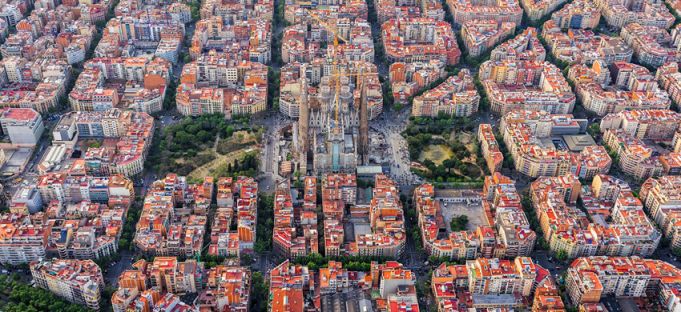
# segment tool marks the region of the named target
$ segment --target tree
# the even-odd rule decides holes
[[[119,241],[119,249],[122,250],[128,250],[130,246],[129,243],[129,241],[125,238],[121,238]]]
[[[50,292],[40,288],[35,288],[23,283],[19,281],[18,275],[14,275],[18,278],[10,278],[5,274],[0,277],[0,293],[5,295],[3,299],[0,303],[0,310],[9,312],[30,311],[56,311],[75,312],[88,311],[87,308],[74,304],[69,303],[59,298]]]
[[[240,261],[242,266],[248,266],[252,264],[253,260],[252,256],[246,253],[244,253],[240,255]]]
[[[259,199],[258,204],[258,220],[256,236],[256,243],[254,247],[255,251],[259,253],[267,250],[271,250],[272,242],[273,214],[274,198],[272,195],[262,194]]]
[[[556,253],[556,259],[558,259],[560,261],[566,261],[568,259],[568,255],[566,251],[562,249]]]
[[[677,247],[678,248],[673,248],[671,251],[673,255],[677,257],[681,257],[681,248]]]
[[[595,136],[599,135],[601,131],[598,123],[592,123],[588,128],[588,132],[590,135],[595,137]]]
[[[550,247],[548,243],[546,241],[543,236],[539,236],[538,234],[537,243],[537,247],[542,250],[548,250]]]
[[[199,1],[195,0],[191,1],[187,4],[190,6],[191,16],[193,22],[198,21],[200,17],[200,5]]]
[[[204,130],[200,130],[196,135],[200,141],[205,143],[206,142],[211,141],[211,140],[213,136],[208,132]]]
[[[252,296],[251,305],[251,311],[266,311],[268,303],[269,285],[265,280],[261,272],[253,272],[251,279],[251,292]]]
[[[234,132],[234,127],[231,125],[230,125],[226,127],[225,134],[226,137],[231,137]]]
[[[450,226],[452,231],[462,231],[466,230],[469,220],[468,222],[468,217],[465,215],[459,215],[461,216],[454,217],[450,222]]]

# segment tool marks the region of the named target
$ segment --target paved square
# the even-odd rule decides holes
[[[447,198],[439,198],[443,217],[446,224],[447,232],[451,232],[450,223],[453,218],[462,215],[468,216],[468,224],[467,229],[470,231],[477,229],[478,226],[486,226],[490,225],[485,220],[483,208],[481,202],[472,202],[469,205],[465,202],[456,202],[448,201]]]

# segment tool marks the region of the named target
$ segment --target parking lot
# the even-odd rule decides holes
[[[480,201],[471,201],[468,203],[464,202],[455,202],[449,201],[444,198],[439,198],[442,210],[442,214],[448,231],[451,230],[449,226],[451,219],[460,215],[466,215],[468,218],[468,223],[467,230],[474,230],[479,226],[486,226],[490,225],[486,221],[483,209]]]

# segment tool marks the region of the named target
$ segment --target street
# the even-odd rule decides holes
[[[390,177],[398,183],[399,185],[409,187],[421,182],[420,178],[411,172],[411,163],[406,140],[401,134],[407,126],[410,113],[408,109],[399,112],[389,111],[385,111],[376,119],[370,122],[371,129],[377,132],[381,132],[386,137],[386,143],[391,147],[391,158],[389,162],[390,168]]]
[[[262,141],[263,146],[261,150],[260,173],[258,177],[259,189],[262,192],[269,193],[273,192],[276,181],[282,179],[278,172],[279,168],[279,162],[278,155],[280,155],[279,147],[281,131],[284,128],[294,124],[294,121],[285,117],[278,112],[267,113],[264,117],[255,118],[251,121],[256,125],[261,126],[265,128]]]
[[[119,250],[120,260],[111,263],[110,267],[101,269],[105,271],[105,278],[107,285],[116,288],[118,284],[118,280],[123,271],[127,270],[131,268],[133,263],[134,255],[133,253],[127,250]]]

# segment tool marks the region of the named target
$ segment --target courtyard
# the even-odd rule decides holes
[[[440,202],[442,215],[448,232],[451,230],[449,226],[452,219],[461,215],[466,215],[468,218],[467,230],[471,231],[475,230],[479,226],[489,226],[481,201],[481,197],[473,195],[474,196],[468,196],[462,197],[458,196],[454,197],[436,197]]]

